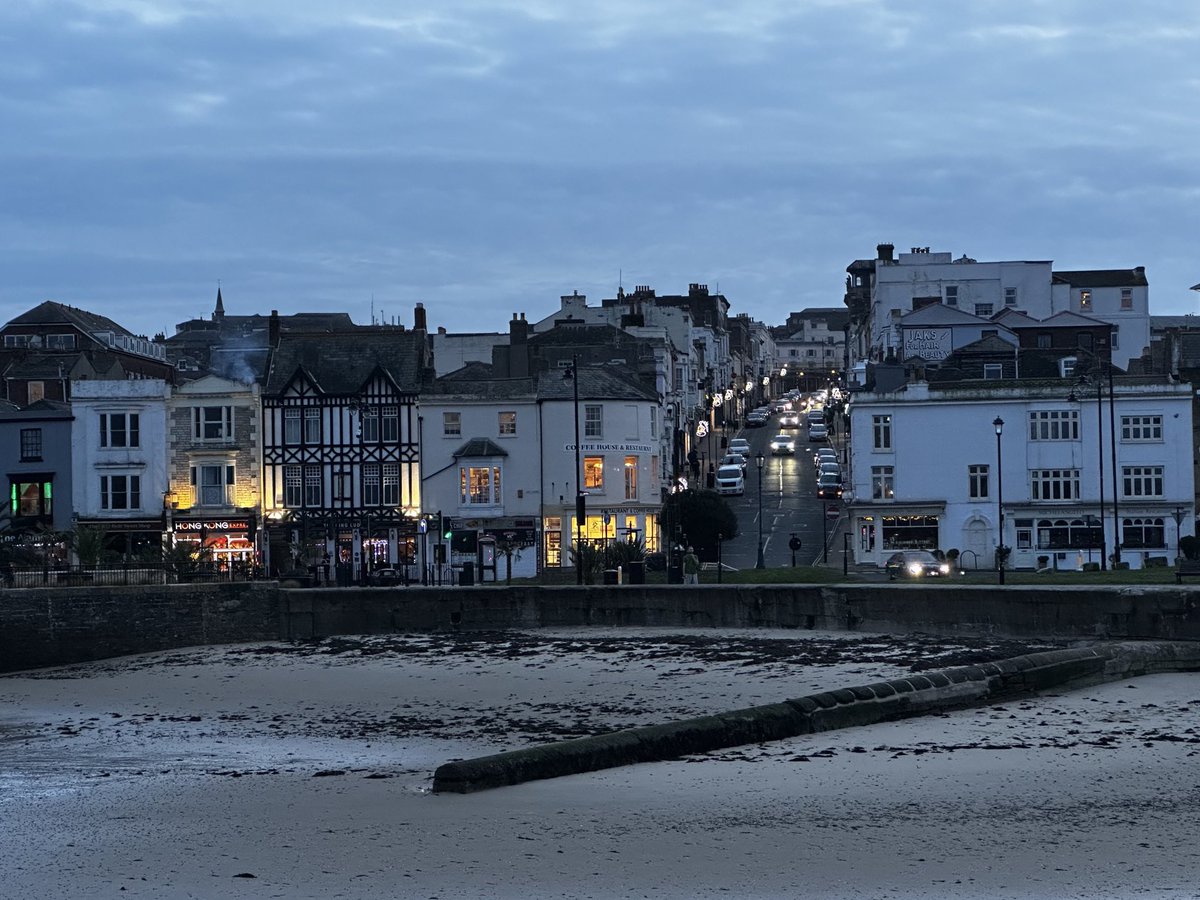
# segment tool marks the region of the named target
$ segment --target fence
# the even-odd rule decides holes
[[[205,569],[190,571],[178,571],[172,567],[161,563],[130,563],[128,564],[86,567],[80,566],[9,567],[2,571],[1,585],[11,588],[27,588],[53,586],[78,586],[97,585],[112,586],[187,583],[204,583],[224,581],[251,581],[255,574],[239,566],[225,570]]]

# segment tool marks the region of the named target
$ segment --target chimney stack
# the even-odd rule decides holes
[[[883,262],[894,262],[894,245],[889,243],[882,243],[877,245],[877,260]]]
[[[268,339],[269,345],[272,349],[278,347],[280,341],[281,325],[278,311],[273,309],[270,314],[269,322]]]
[[[427,325],[426,314],[422,302],[417,302],[415,306],[414,317],[414,330],[423,332],[427,331]]]

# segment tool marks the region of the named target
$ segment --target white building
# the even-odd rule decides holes
[[[159,557],[162,545],[164,504],[169,487],[167,472],[167,399],[171,390],[164,380],[92,380],[75,382],[72,387],[72,409],[76,418],[72,435],[72,497],[77,526],[96,528],[105,534],[105,546],[110,552],[126,558],[137,556]]]
[[[631,539],[645,542],[649,550],[658,546],[658,512],[661,506],[661,414],[656,392],[640,383],[623,366],[580,366],[578,376],[569,369],[550,369],[525,378],[494,379],[488,366],[476,363],[439,380],[422,395],[423,441],[423,493],[427,515],[440,513],[446,530],[452,532],[450,562],[478,561],[485,581],[507,576],[506,543],[512,550],[512,576],[527,577],[544,568],[570,567],[569,547],[577,537],[597,545]],[[575,514],[580,472],[582,479],[586,518],[582,525]],[[575,441],[576,409],[580,432],[579,453]]]
[[[964,255],[954,260],[950,252],[930,252],[928,248],[914,248],[908,253],[895,254],[891,244],[880,244],[874,261],[859,260],[848,267],[847,302],[856,323],[853,359],[880,361],[903,353],[897,326],[901,318],[933,302],[985,319],[1005,310],[1018,310],[1036,320],[1044,320],[1062,312],[1074,312],[1113,325],[1113,364],[1126,370],[1130,360],[1139,357],[1150,342],[1148,284],[1144,268],[1055,271],[1051,261],[1010,261],[980,262]]]
[[[854,558],[857,562],[881,564],[897,549],[959,549],[964,568],[993,568],[997,543],[1010,548],[1009,567],[1031,569],[1047,566],[1074,569],[1113,553],[1119,535],[1119,559],[1137,569],[1154,557],[1170,560],[1176,555],[1181,530],[1189,534],[1194,517],[1191,387],[1165,378],[1117,378],[1111,405],[1107,381],[1097,387],[1060,379],[985,384],[979,381],[933,384],[917,382],[891,393],[855,393],[850,411],[852,434],[848,504]],[[1003,421],[999,439],[992,422]]]

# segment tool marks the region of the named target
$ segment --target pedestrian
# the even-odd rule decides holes
[[[685,584],[699,584],[700,561],[692,546],[688,546],[683,562],[684,578]]]

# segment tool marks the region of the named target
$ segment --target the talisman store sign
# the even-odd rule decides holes
[[[246,531],[250,529],[249,522],[245,520],[194,520],[192,521],[176,521],[175,526],[175,532],[191,532],[212,531],[229,532]]]

